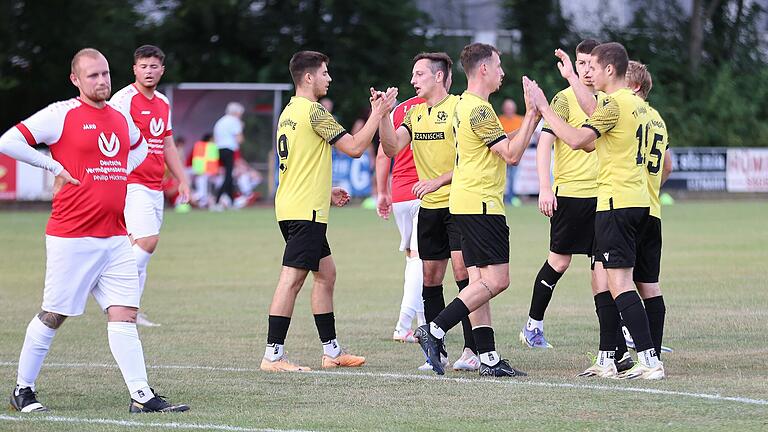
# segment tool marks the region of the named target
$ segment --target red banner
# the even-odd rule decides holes
[[[3,154],[0,154],[0,200],[15,200],[16,196],[16,161],[13,159]]]

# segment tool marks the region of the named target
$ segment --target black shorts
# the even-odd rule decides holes
[[[502,215],[461,215],[453,215],[462,235],[462,252],[466,267],[482,267],[487,265],[509,263],[509,228],[506,223],[506,217]]]
[[[279,222],[279,226],[286,243],[282,264],[286,266],[314,271],[318,271],[320,260],[325,257],[331,255],[330,247],[326,237],[327,224],[303,220],[285,220]]]
[[[557,203],[557,208],[550,220],[550,251],[562,255],[585,254],[592,255],[595,227],[595,217],[597,198],[556,197]]]
[[[430,209],[421,207],[418,212],[417,235],[419,257],[423,260],[441,260],[450,258],[451,251],[462,251],[461,234],[456,224],[454,217],[450,212],[448,208]]]
[[[649,214],[649,207],[633,207],[600,211],[596,212],[595,221],[595,239],[594,256],[596,260],[601,262],[604,268],[631,268],[635,266],[636,260],[637,241],[645,227]]]
[[[637,247],[637,256],[632,279],[636,282],[649,283],[656,283],[659,281],[662,241],[661,220],[653,216],[649,216],[647,223],[638,240]]]

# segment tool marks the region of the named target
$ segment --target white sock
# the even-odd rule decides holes
[[[614,364],[615,351],[599,351],[598,353],[597,362],[601,367],[605,367],[610,364]]]
[[[341,348],[336,339],[333,339],[329,341],[322,343],[323,347],[324,354],[330,357],[337,358],[341,353]]]
[[[426,324],[426,319],[423,310],[421,312],[417,311],[416,314],[417,322],[418,326],[421,326]],[[423,302],[422,304],[422,310],[423,308]]]
[[[267,344],[265,350],[264,358],[270,361],[275,361],[283,357],[284,353],[284,345],[275,343],[273,344]]]
[[[21,388],[28,387],[35,391],[35,381],[39,373],[44,360],[48,352],[56,332],[57,331],[44,325],[36,315],[30,322],[27,328],[24,342],[19,359],[17,383]]]
[[[481,364],[482,363],[488,366],[495,366],[500,360],[498,353],[495,351],[491,351],[486,353],[481,353],[479,357],[480,357]]]
[[[139,280],[140,296],[142,295],[144,290],[147,274],[147,267],[152,254],[148,252],[141,248],[138,244],[134,244],[132,248],[135,258],[138,270]]]
[[[638,360],[642,365],[647,367],[652,368],[656,367],[660,362],[654,348],[651,348],[643,351],[638,352]]]
[[[438,339],[443,339],[445,336],[445,331],[438,326],[433,322],[431,322],[430,325],[430,333],[435,337]]]
[[[531,332],[534,328],[538,328],[543,334],[544,326],[544,321],[534,320],[535,319],[529,317],[528,322],[527,320],[526,329]]]
[[[409,310],[401,308],[399,318],[395,328],[397,332],[403,334],[410,330],[414,314],[413,310]]]
[[[413,319],[420,311],[423,316],[422,283],[423,278],[422,261],[417,257],[406,257],[406,265],[404,275],[404,292],[401,304],[400,315],[398,323],[396,327],[398,331],[406,331],[411,328],[411,324]]]
[[[108,322],[107,330],[110,349],[123,376],[125,382],[132,396],[140,390],[145,391],[149,388],[142,346],[138,334],[137,328],[135,323],[122,322]]]
[[[152,391],[148,386],[131,393],[131,398],[136,401],[140,403],[146,403],[155,396]]]

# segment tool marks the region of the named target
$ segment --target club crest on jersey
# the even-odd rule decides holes
[[[437,118],[439,122],[444,122],[446,121],[448,117],[446,112],[444,111],[439,111],[437,115]]]
[[[155,118],[153,117],[150,121],[149,128],[152,135],[156,137],[160,136],[164,131],[165,126],[162,118]]]
[[[107,157],[114,157],[119,151],[120,147],[120,143],[118,137],[112,132],[108,140],[106,136],[102,131],[98,138],[98,143],[100,151]]]

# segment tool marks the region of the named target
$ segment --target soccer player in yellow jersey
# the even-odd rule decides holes
[[[469,274],[470,284],[429,323],[418,328],[415,334],[436,373],[441,375],[445,373],[439,359],[444,334],[472,312],[473,334],[480,358],[480,376],[520,376],[526,374],[514,368],[496,352],[488,302],[509,286],[509,229],[506,223],[503,195],[507,164],[517,164],[529,142],[537,121],[537,112],[531,107],[526,93],[526,113],[520,130],[511,138],[506,135],[488,99],[489,95],[499,89],[504,76],[498,50],[489,44],[473,43],[463,48],[461,55],[461,62],[468,79],[468,86],[456,106],[453,121],[456,137],[456,153],[449,203],[449,209],[462,235],[462,253]],[[528,87],[527,78],[524,78],[524,88]]]
[[[529,89],[536,105],[555,134],[573,148],[581,148],[589,151],[596,150],[599,164],[598,179],[597,212],[595,220],[595,236],[594,257],[601,262],[607,273],[609,290],[624,321],[635,340],[639,360],[634,367],[623,374],[624,378],[664,379],[664,368],[656,353],[650,334],[647,316],[633,282],[633,269],[635,265],[637,240],[647,221],[650,204],[644,167],[646,126],[649,122],[648,108],[644,102],[627,88],[625,76],[629,61],[625,48],[619,43],[604,43],[592,50],[589,71],[595,88],[608,94],[598,105],[581,128],[576,128],[563,121],[551,108],[542,91],[535,86]],[[613,359],[614,351],[600,351],[597,365],[605,369],[603,376],[616,376],[616,369]]]
[[[555,286],[569,266],[574,254],[583,254],[591,256],[594,236],[594,221],[597,197],[597,178],[598,164],[596,154],[574,149],[554,134],[545,122],[537,149],[537,169],[539,181],[539,208],[542,214],[550,218],[550,243],[548,257],[535,277],[528,321],[518,336],[525,346],[533,348],[552,348],[544,336],[544,314],[552,297]],[[578,44],[576,48],[575,76],[566,76],[576,80],[573,85],[557,93],[549,104],[559,117],[574,127],[580,126],[589,116],[580,108],[576,95],[579,85],[585,87],[597,98],[592,82],[587,76],[591,50],[599,44],[595,40],[587,39]],[[600,270],[593,275],[591,284],[606,283],[604,273]],[[554,150],[554,186],[549,178],[553,146]]]
[[[672,163],[671,154],[667,151],[669,145],[666,125],[658,112],[648,104],[651,119],[645,134],[647,140],[645,169],[646,169],[648,190],[650,197],[650,215],[645,228],[638,238],[636,264],[633,274],[633,278],[644,304],[649,324],[650,332],[657,354],[661,355],[664,324],[666,309],[659,283],[660,266],[662,242],[660,192],[661,187],[672,172]],[[626,75],[629,88],[639,97],[646,100],[652,87],[652,77],[646,66],[638,61],[630,61]]]
[[[279,184],[275,201],[276,216],[286,244],[282,269],[269,311],[267,345],[260,369],[267,371],[305,371],[310,369],[288,361],[284,352],[284,344],[296,298],[309,272],[313,271],[311,305],[323,350],[321,366],[325,368],[362,366],[365,362],[364,357],[344,353],[336,339],[333,297],[336,270],[326,235],[330,204],[343,207],[349,199],[348,193],[340,188],[331,188],[331,145],[353,157],[360,157],[369,145],[381,119],[387,116],[397,92],[391,92],[379,98],[371,98],[372,112],[364,127],[355,135],[349,134],[317,100],[326,95],[331,79],[327,66],[330,60],[322,53],[310,51],[296,52],[290,61],[289,69],[297,91],[279,117],[276,148],[279,159]]]
[[[448,207],[456,150],[453,127],[454,109],[460,97],[448,94],[451,78],[452,59],[446,53],[419,53],[414,59],[411,82],[418,97],[424,98],[425,102],[414,106],[406,114],[403,122],[395,132],[391,121],[382,121],[379,128],[383,149],[387,155],[394,155],[410,144],[412,149],[419,180],[413,187],[414,194],[421,199],[417,225],[417,241],[420,257],[423,263],[423,286],[422,295],[426,322],[433,320],[445,307],[443,284],[449,257],[459,292],[469,284],[469,278],[461,250],[461,235]],[[462,322],[464,333],[464,349],[461,357],[454,362],[454,370],[479,370],[480,363],[472,334],[471,318],[467,317]],[[447,367],[447,353],[442,353],[441,362]]]

